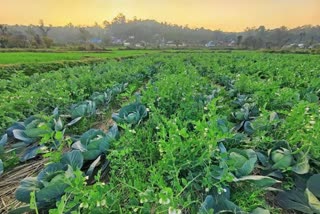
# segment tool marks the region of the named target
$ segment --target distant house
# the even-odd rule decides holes
[[[173,41],[168,41],[166,44],[167,47],[177,47],[176,43]]]
[[[311,45],[310,44],[309,49],[320,49],[320,43],[315,44]]]
[[[124,42],[123,40],[123,46],[127,47],[132,45],[131,44],[131,43],[125,40]]]
[[[299,46],[298,47],[302,49],[305,48],[305,44],[301,43],[297,45]]]
[[[111,37],[111,43],[115,45],[122,45],[123,43],[124,42],[120,39],[115,37]]]
[[[228,42],[228,47],[235,47],[236,45],[236,43],[233,39],[229,44]]]
[[[209,41],[209,42],[205,44],[205,47],[215,47],[216,45],[213,41]]]
[[[292,44],[285,45],[281,48],[286,49],[298,48],[298,45],[295,43],[290,43]]]
[[[89,40],[90,43],[97,44],[101,44],[102,43],[102,39],[98,38],[93,38]]]
[[[297,48],[299,46],[295,43],[294,43],[287,45],[289,48]]]
[[[182,43],[178,44],[178,47],[186,47],[187,46],[186,43]]]
[[[140,43],[136,43],[135,46],[137,48],[143,48],[144,46]]]
[[[135,47],[139,48],[143,48],[147,46],[147,43],[145,41],[141,41],[137,43],[136,42]]]

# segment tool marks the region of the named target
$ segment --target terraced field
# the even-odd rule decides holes
[[[224,53],[162,53],[119,61],[111,61],[95,66],[75,67],[47,73],[36,73],[30,76],[20,72],[7,79],[0,79],[0,128],[3,133],[0,143],[0,191],[2,211],[21,212],[29,210],[39,213],[234,213],[320,213],[320,127],[319,123],[320,71],[319,57],[315,55],[271,54],[251,52]],[[10,184],[13,188],[5,188]]]

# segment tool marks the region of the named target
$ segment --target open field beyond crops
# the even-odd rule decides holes
[[[113,51],[101,52],[84,52],[86,51],[68,52],[0,52],[0,64],[4,65],[9,64],[18,64],[39,63],[43,63],[60,61],[73,60],[96,59],[110,58],[114,58],[132,56],[142,55],[144,54],[157,52],[152,50],[111,50]]]

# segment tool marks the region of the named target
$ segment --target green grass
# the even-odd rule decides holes
[[[122,57],[135,56],[152,53],[159,52],[154,50],[116,50],[118,51],[102,52],[63,52],[59,53],[53,52],[0,52],[0,65],[15,64],[26,64],[33,63],[50,62],[70,60],[81,60],[85,59],[112,58]]]

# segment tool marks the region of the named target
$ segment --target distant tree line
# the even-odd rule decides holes
[[[124,14],[120,14],[110,21],[105,20],[100,26],[97,22],[91,26],[75,26],[71,23],[64,26],[57,27],[49,25],[45,25],[44,21],[40,20],[38,25],[31,25],[27,26],[19,25],[10,25],[0,24],[0,48],[50,48],[53,44],[58,45],[70,45],[89,44],[94,43],[101,46],[108,46],[125,42],[135,43],[142,42],[156,47],[169,41],[177,45],[182,44],[186,44],[190,46],[202,46],[210,42],[218,46],[225,46],[231,42],[235,47],[247,49],[276,48],[282,48],[291,45],[302,45],[306,48],[320,43],[320,26],[303,26],[292,29],[281,27],[273,29],[268,29],[263,26],[245,29],[243,32],[224,32],[220,30],[211,30],[203,28],[195,28],[151,20],[142,20],[135,17],[132,19],[127,19]]]
[[[44,21],[40,19],[39,25],[21,26],[17,25],[13,26],[3,25],[5,24],[0,24],[0,48],[25,48],[29,47],[42,48],[50,48],[53,44],[54,40],[48,36],[49,32],[54,28],[50,25],[45,27]]]

